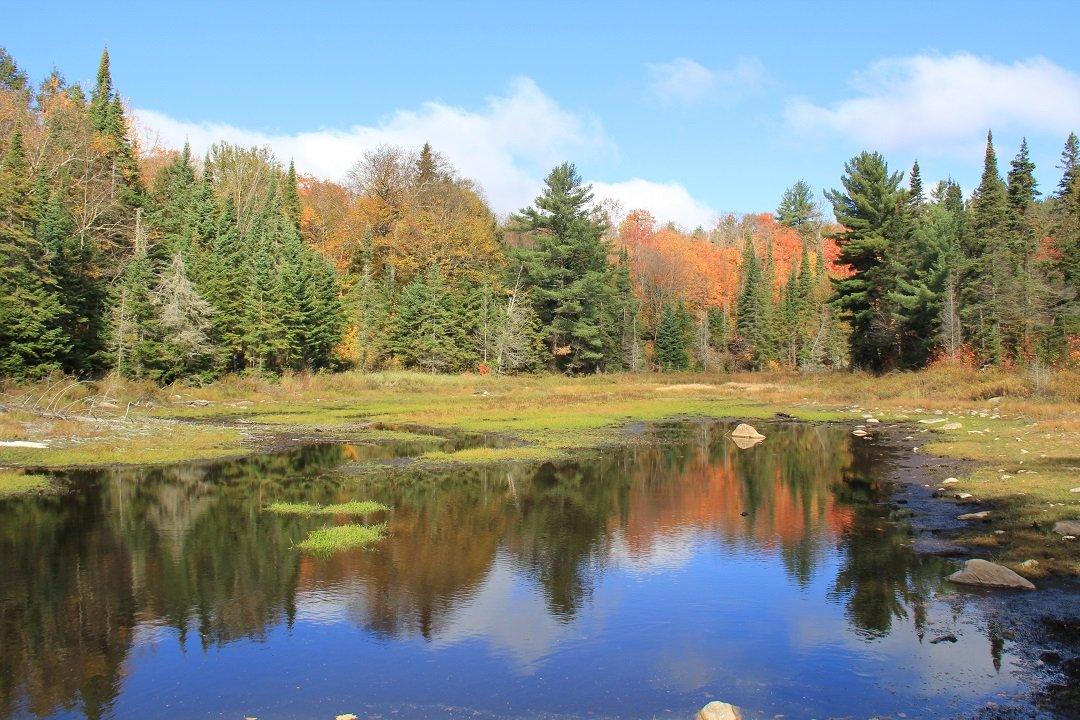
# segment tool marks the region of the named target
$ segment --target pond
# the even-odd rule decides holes
[[[235,461],[69,474],[67,494],[0,500],[0,717],[179,718],[332,718],[339,713],[400,718],[614,718],[689,717],[710,699],[742,705],[747,717],[951,717],[1024,692],[1026,687],[1013,644],[999,635],[980,598],[942,581],[956,563],[912,552],[908,527],[888,501],[893,450],[839,426],[769,423],[763,444],[740,450],[729,436],[729,422],[693,421],[643,428],[634,447],[606,450],[566,463],[418,469],[394,460],[433,448],[431,444],[319,444]],[[294,547],[313,529],[346,521],[342,518],[273,515],[263,509],[275,500],[326,503],[373,499],[387,505],[388,536],[377,546],[315,560]]]

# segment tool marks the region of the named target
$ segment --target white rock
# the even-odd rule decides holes
[[[740,710],[735,706],[719,701],[712,701],[702,708],[696,716],[696,720],[741,720],[742,716]]]
[[[0,441],[0,447],[28,448],[39,449],[44,449],[49,447],[47,444],[33,441],[15,440],[17,441]]]
[[[857,429],[852,432],[853,435],[860,437],[864,437],[870,434],[866,431],[861,429]]]
[[[1018,588],[1034,590],[1035,586],[1029,581],[1008,568],[980,559],[967,560],[963,569],[948,576],[948,580],[954,583],[987,587],[1004,588]]]
[[[956,478],[954,477],[950,477],[943,480],[941,484],[946,485],[955,484],[959,482],[960,481]]]
[[[1080,487],[1076,487],[1071,489],[1070,488],[1070,493],[1080,493]]]
[[[945,418],[935,418],[931,419],[923,419],[919,420],[920,423],[928,425],[932,425],[945,422]]]
[[[865,422],[869,424],[876,424],[880,423],[880,420],[871,417],[865,419]]]
[[[765,437],[752,426],[741,422],[734,430],[731,434],[734,437],[739,437],[753,439],[760,439]]]
[[[965,500],[970,499],[974,496],[971,493],[961,492],[955,495],[955,498],[959,500]]]
[[[979,511],[979,512],[960,514],[957,519],[967,521],[973,521],[984,520],[990,517],[990,511]]]
[[[958,430],[962,429],[963,425],[958,422],[949,422],[940,426],[940,429],[945,431]]]

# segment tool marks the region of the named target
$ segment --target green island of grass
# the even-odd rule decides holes
[[[280,515],[347,515],[360,516],[367,515],[388,510],[388,507],[378,502],[366,500],[324,505],[301,502],[275,502],[269,505],[265,510]]]
[[[320,558],[326,558],[337,552],[358,548],[368,547],[378,542],[384,538],[386,531],[386,524],[371,525],[355,524],[348,524],[315,530],[302,542],[297,546],[302,552]]]

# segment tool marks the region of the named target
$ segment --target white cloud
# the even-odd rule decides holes
[[[647,209],[661,224],[671,221],[690,231],[698,226],[707,228],[713,225],[719,214],[708,206],[694,198],[684,186],[676,182],[660,183],[637,178],[624,181],[611,183],[593,182],[593,190],[596,201],[607,200],[615,201],[623,212],[639,209]]]
[[[786,106],[786,123],[797,132],[807,134],[836,134],[875,149],[912,151],[928,154],[967,154],[973,146],[980,147],[986,129],[1013,130],[1030,134],[1045,133],[1064,138],[1070,130],[1075,130],[1080,116],[1080,76],[1042,57],[1010,63],[998,63],[964,53],[947,56],[920,55],[878,61],[854,78],[852,85],[857,95],[828,106],[795,99]]]
[[[677,58],[668,62],[647,65],[651,91],[663,102],[690,105],[707,100],[724,99],[734,99],[748,91],[759,87],[766,81],[766,73],[759,59],[752,57],[739,57],[731,68],[712,70],[689,58]]]
[[[399,110],[376,124],[284,134],[264,133],[221,123],[181,121],[152,110],[138,109],[134,112],[145,144],[157,140],[166,147],[179,148],[187,140],[198,154],[222,139],[236,144],[268,146],[280,160],[294,159],[299,171],[330,179],[343,180],[350,166],[368,150],[384,144],[417,148],[427,141],[446,156],[463,175],[479,181],[496,212],[507,213],[527,205],[536,196],[542,176],[554,165],[572,157],[586,157],[608,152],[614,147],[596,120],[574,114],[560,106],[527,77],[513,80],[506,94],[489,98],[482,110],[473,111],[437,102],[426,102],[417,110]]]

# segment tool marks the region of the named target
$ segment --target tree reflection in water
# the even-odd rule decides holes
[[[72,709],[92,718],[103,717],[123,689],[125,666],[140,630],[171,627],[182,644],[194,633],[204,650],[241,640],[260,640],[278,625],[292,627],[303,597],[333,598],[358,625],[384,638],[439,638],[457,611],[474,599],[500,563],[541,589],[548,622],[569,624],[589,601],[596,584],[613,566],[671,566],[683,561],[678,538],[703,537],[729,553],[779,559],[793,587],[806,589],[825,566],[835,573],[830,598],[844,606],[848,623],[869,638],[888,634],[895,619],[911,617],[921,632],[927,600],[943,573],[939,561],[914,555],[903,545],[905,530],[884,518],[882,468],[869,443],[852,443],[844,429],[776,424],[768,428],[766,443],[741,451],[727,438],[728,424],[702,421],[659,426],[632,448],[600,452],[573,463],[424,470],[397,468],[358,478],[334,472],[346,460],[406,454],[419,449],[316,445],[290,452],[227,462],[144,470],[113,470],[69,475],[74,491],[63,496],[11,498],[0,505],[0,717]],[[273,515],[261,511],[272,500],[330,503],[369,498],[389,505],[389,538],[376,550],[344,553],[323,562],[301,557],[293,547],[311,530],[336,519]]]

